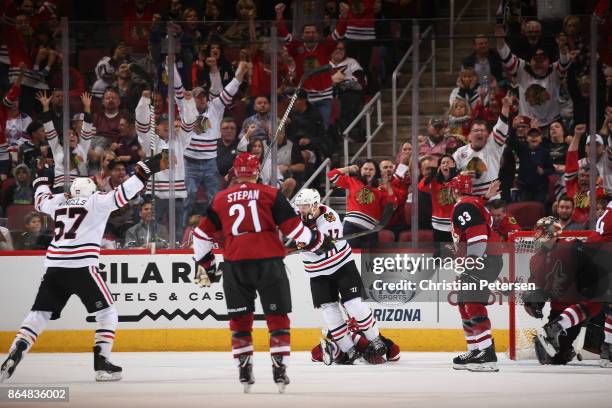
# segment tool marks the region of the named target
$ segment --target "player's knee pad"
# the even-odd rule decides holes
[[[27,337],[29,343],[36,341],[38,335],[40,335],[44,330],[52,315],[52,312],[44,311],[30,311],[24,320],[20,332],[24,330]]]
[[[252,313],[242,315],[233,317],[230,320],[230,330],[233,332],[248,332],[248,333],[252,332],[252,329],[254,317]]]
[[[269,332],[271,333],[277,331],[288,331],[290,327],[290,320],[287,314],[270,314],[265,316]]]
[[[320,308],[322,313],[324,322],[330,330],[343,325],[346,324],[344,317],[340,308],[340,305],[336,302],[328,303],[322,304]]]
[[[118,320],[118,314],[114,304],[106,308],[96,312],[96,321],[98,325],[105,326],[111,326],[116,327]]]
[[[353,317],[359,321],[371,314],[371,309],[363,302],[361,298],[355,298],[343,303],[344,306],[351,317]]]

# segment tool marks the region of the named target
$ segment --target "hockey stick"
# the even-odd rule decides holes
[[[276,130],[274,136],[271,141],[268,149],[265,153],[263,158],[260,164],[260,171],[263,171],[264,165],[268,157],[272,150],[272,146],[276,143],[278,137],[285,125],[289,115],[298,97],[299,92],[302,88],[305,81],[311,77],[327,71],[331,70],[331,64],[327,64],[322,66],[307,73],[303,74],[291,98],[287,108],[284,113],[282,118],[278,125]]]
[[[384,228],[389,221],[393,214],[394,210],[392,203],[387,203],[381,215],[381,219],[377,225],[370,229],[362,231],[347,235],[337,239],[333,239],[332,242],[336,243],[335,242],[343,240],[351,240],[363,236],[378,232]],[[289,253],[292,254],[308,251],[305,249],[298,249]]]

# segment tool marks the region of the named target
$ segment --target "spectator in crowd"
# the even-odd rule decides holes
[[[569,144],[568,141],[572,137],[566,136],[565,128],[561,121],[553,121],[549,127],[549,134],[550,140],[548,144],[551,159],[556,173],[563,174],[565,167],[565,160]]]
[[[238,43],[245,43],[249,41],[249,26],[248,21],[251,16],[257,16],[257,10],[255,2],[252,0],[238,0],[236,3],[236,14],[237,18],[229,28],[223,33],[223,37],[227,39],[228,41]]]
[[[563,231],[575,231],[584,230],[585,226],[581,223],[577,222],[573,220],[574,210],[574,200],[566,195],[562,195],[557,201],[556,210],[559,221],[562,227]]]
[[[590,146],[591,136],[586,137],[585,150],[586,156],[578,162],[580,166],[586,166],[594,162],[597,169],[598,176],[602,178],[604,188],[612,191],[612,147],[606,147],[603,139],[600,134],[595,134],[596,152],[596,159],[591,161],[590,152]],[[577,129],[580,125],[576,125]]]
[[[120,115],[120,107],[121,101],[119,93],[116,88],[109,87],[104,91],[102,101],[102,111],[94,113],[93,121],[96,131],[96,135],[92,143],[92,151],[91,159],[95,162],[99,161],[100,156],[111,144],[119,139],[120,133],[119,129]]]
[[[567,36],[567,42],[570,51],[580,51],[573,62],[572,69],[578,77],[589,73],[590,61],[589,55],[590,53],[588,43],[582,32],[582,26],[580,17],[573,15],[569,15],[564,18],[563,23],[563,34]]]
[[[598,199],[597,202],[597,208],[596,215],[597,219],[601,218],[606,210],[607,210],[608,203],[612,198],[612,196],[608,195],[606,197]]]
[[[10,232],[7,228],[0,226],[0,251],[10,251],[14,250],[14,248]]]
[[[152,243],[167,243],[168,239],[168,232],[166,228],[163,224],[157,222],[153,219],[152,204],[150,201],[145,201],[140,208],[140,222],[128,229],[125,234],[125,246],[129,248],[150,248]]]
[[[142,0],[134,0],[124,2],[123,17],[123,39],[126,45],[132,48],[134,58],[137,59],[144,57],[148,51],[148,41],[151,29],[151,24],[155,10],[153,8],[152,3]]]
[[[431,223],[433,231],[433,240],[437,244],[435,256],[439,257],[442,243],[449,243],[453,241],[451,233],[451,214],[455,201],[450,192],[449,183],[451,179],[457,175],[456,165],[452,156],[444,155],[439,160],[439,166],[433,165],[429,172],[428,176],[421,179],[419,183],[419,191],[429,194],[431,198]]]
[[[19,110],[19,99],[17,98],[14,102],[12,107],[7,113],[5,129],[6,139],[10,150],[16,149],[23,141],[23,139],[27,137],[27,127],[32,123],[32,118]]]
[[[119,138],[110,145],[110,150],[114,152],[116,156],[115,160],[123,162],[129,170],[140,160],[144,157],[144,152],[138,141],[138,140],[135,130],[135,123],[133,115],[124,112],[121,116],[119,123]]]
[[[570,63],[570,55],[566,44],[559,40],[559,60],[551,64],[549,54],[541,47],[535,48],[530,55],[529,62],[514,55],[504,40],[505,32],[503,26],[497,25],[495,33],[497,40],[497,47],[504,63],[505,68],[509,70],[512,75],[517,75],[519,90],[519,114],[537,119],[540,128],[547,128],[550,123],[558,119],[560,115],[559,94],[562,78],[565,76]]]
[[[576,76],[571,69],[567,79],[567,90],[571,98],[571,103],[574,123],[588,123],[590,119],[589,113],[591,100],[591,77],[587,75]],[[596,123],[598,127],[603,122],[605,101],[605,97],[604,92],[597,92],[596,105]],[[598,66],[597,74],[599,83],[604,81]],[[577,55],[575,50],[573,55]]]
[[[187,197],[184,201],[183,215],[184,213],[183,225],[186,225],[188,218],[192,213],[198,188],[201,186],[205,187],[209,205],[220,188],[220,177],[217,165],[217,146],[218,140],[221,136],[220,129],[225,109],[232,101],[246,75],[247,67],[246,62],[240,62],[234,78],[223,89],[218,96],[209,101],[207,91],[201,87],[195,88],[192,92],[195,103],[196,113],[195,123],[188,135],[190,141],[184,150],[185,170],[185,180]],[[218,74],[218,68],[214,62],[210,67],[213,74]]]
[[[277,163],[279,171],[282,175],[284,180],[284,186],[288,181],[295,187],[297,183],[302,181],[303,175],[306,170],[306,163],[300,147],[295,143],[287,139],[285,130],[281,130],[278,135],[277,140]],[[292,197],[293,190],[289,191],[287,187],[287,197]]]
[[[227,23],[223,21],[223,18],[221,14],[222,8],[222,3],[218,0],[207,0],[204,11],[204,20],[206,21],[204,37],[205,37],[206,41],[210,41],[214,37],[221,35],[225,32],[228,27]]]
[[[109,180],[108,180],[111,174],[110,164],[115,161],[116,157],[115,153],[111,149],[104,151],[102,158],[100,168],[91,178],[93,179],[96,184],[98,190],[105,191],[105,186],[108,186]]]
[[[520,231],[521,229],[516,220],[508,211],[506,202],[501,199],[494,199],[487,205],[492,219],[492,228],[499,236],[504,241],[508,241],[508,238],[511,233],[516,231]]]
[[[197,55],[197,59],[192,63],[191,78],[194,87],[200,87],[208,91],[212,99],[218,96],[223,88],[228,85],[235,75],[234,70],[230,62],[225,59],[222,41],[215,37],[210,43],[206,43],[200,46]]]
[[[295,39],[289,32],[284,22],[283,15],[285,7],[284,3],[279,3],[275,7],[279,37],[284,38],[286,42],[289,55],[296,61],[296,75],[299,79],[305,73],[328,63],[336,47],[335,41],[343,37],[346,28],[347,8],[343,8],[340,19],[333,33],[320,42],[319,30],[316,25],[304,25],[302,32],[302,41]],[[333,87],[331,75],[328,71],[308,78],[303,84],[308,96],[308,100],[320,113],[323,120],[323,132],[327,131],[331,120]]]
[[[276,182],[273,181],[272,176],[272,162],[269,154],[265,162],[263,160],[266,150],[266,146],[263,140],[259,139],[254,139],[247,147],[247,151],[257,157],[261,164],[261,169],[259,177],[259,182],[267,185],[271,185],[280,189],[285,197],[290,197],[296,186],[295,180],[291,179],[285,180],[279,165],[277,163],[277,177]]]
[[[478,83],[485,87],[489,87],[489,82],[492,77],[499,81],[503,81],[503,67],[501,58],[496,50],[492,48],[489,48],[488,40],[486,36],[482,34],[478,34],[473,39],[473,45],[474,51],[462,61],[462,68],[470,67],[474,67],[475,74],[478,78]]]
[[[469,105],[464,98],[456,98],[451,104],[447,116],[448,114],[447,130],[448,134],[463,140],[468,136],[471,119],[471,110]]]
[[[2,206],[5,210],[9,205],[13,204],[32,205],[34,201],[34,191],[31,184],[32,180],[30,170],[24,163],[17,165],[13,171],[15,182],[9,186],[4,193]]]
[[[360,232],[374,228],[378,223],[384,209],[389,202],[396,208],[397,200],[387,174],[379,175],[379,167],[375,161],[367,160],[361,166],[355,165],[334,169],[327,174],[333,185],[347,190],[347,203],[346,214],[343,221],[344,235]],[[376,246],[378,242],[378,234],[370,234],[348,241],[353,248],[371,248]]]
[[[346,15],[347,19],[347,23],[345,36],[346,40],[347,54],[352,56],[356,59],[367,75],[368,94],[373,95],[379,90],[378,78],[370,73],[370,68],[372,51],[376,38],[375,21],[376,5],[375,7],[376,0],[350,0],[347,7],[347,3],[340,3],[340,13]]]
[[[0,183],[7,179],[10,173],[11,160],[8,151],[9,142],[6,137],[6,128],[8,116],[10,111],[16,102],[18,101],[21,90],[21,83],[23,79],[23,74],[26,66],[22,64],[21,69],[21,73],[9,91],[4,97],[0,103]]]
[[[490,135],[485,123],[481,120],[477,120],[472,123],[468,140],[468,145],[460,147],[453,155],[455,161],[459,171],[467,171],[473,176],[474,182],[473,194],[480,196],[486,193],[491,183],[498,178],[500,167],[500,162],[506,139],[508,135],[510,107],[514,100],[514,96],[508,95],[503,98],[502,105],[501,114]]]
[[[221,177],[225,178],[232,165],[237,153],[238,142],[237,135],[237,125],[233,118],[226,117],[222,120],[220,130],[221,128],[221,137],[217,143],[217,166]]]
[[[538,49],[542,49],[546,54],[550,56],[555,54],[554,43],[547,38],[543,38],[542,33],[542,26],[540,22],[536,20],[532,20],[524,23],[522,27],[522,32],[520,37],[515,41],[511,41],[513,51],[517,57],[524,60],[528,60],[534,53]],[[505,59],[503,54],[501,59]]]
[[[364,70],[357,60],[347,56],[345,41],[339,41],[331,57],[330,64],[332,68],[332,81],[334,85],[334,89],[340,103],[340,113],[337,124],[342,133],[360,112],[364,105],[364,93],[366,85],[366,80]],[[349,136],[354,142],[361,142],[365,141],[365,132],[363,120],[350,131]]]
[[[89,175],[87,166],[88,160],[88,153],[93,132],[91,114],[91,95],[87,93],[82,93],[81,100],[84,107],[85,117],[82,135],[80,139],[75,129],[70,130],[68,139],[70,154],[68,166],[69,170],[69,184],[77,177],[81,176],[85,177]],[[45,92],[40,92],[36,97],[43,107],[43,114],[41,117],[43,122],[48,143],[52,151],[54,162],[54,191],[58,192],[64,188],[64,180],[66,175],[64,173],[64,149],[60,143],[58,134],[51,119],[50,106],[50,101]]]
[[[579,155],[578,151],[582,137],[586,131],[586,126],[582,125],[577,125],[575,129],[574,136],[569,146],[566,159],[564,176],[566,192],[567,196],[573,199],[574,205],[572,220],[584,225],[588,220],[590,204],[591,201],[596,202],[597,198],[603,197],[605,191],[599,187],[596,188],[596,196],[593,200],[590,196],[590,185],[589,181],[590,175],[590,165],[583,161],[582,165],[579,165]]]
[[[20,162],[26,165],[30,170],[33,175],[36,170],[37,163],[45,159],[50,159],[50,164],[53,164],[53,157],[45,136],[45,130],[42,122],[37,121],[33,121],[28,127],[26,131],[28,135],[28,138],[22,140],[19,149],[19,154]]]
[[[260,139],[269,143],[272,137],[270,105],[270,102],[268,97],[264,95],[260,95],[255,98],[254,103],[254,107],[255,114],[245,119],[242,124],[242,128],[239,139],[244,139],[247,132],[250,136],[246,139],[250,142],[254,139]]]
[[[539,128],[535,127],[530,129],[527,134],[527,143],[519,142],[515,137],[509,137],[506,141],[507,145],[513,149],[519,160],[519,166],[517,182],[517,186],[519,189],[520,201],[537,201],[545,204],[547,199],[549,180],[548,176],[554,172],[554,168],[548,149],[542,145],[542,134]]]
[[[409,142],[404,142],[400,147],[399,151],[396,156],[395,161],[396,166],[399,166],[399,164],[405,161],[409,168],[408,171],[410,168],[410,164],[409,166],[410,161],[412,158],[412,144]]]
[[[24,220],[24,225],[25,231],[19,235],[17,244],[16,245],[16,249],[25,250],[46,250],[52,239],[52,236],[50,231],[43,230],[43,215],[35,211],[31,212],[32,213],[27,214]]]
[[[419,149],[419,156],[430,155],[435,158],[435,162],[433,163],[433,167],[437,167],[437,159],[446,154],[446,145],[444,125],[444,121],[440,118],[432,117],[428,124],[426,137],[423,143],[420,144]]]
[[[129,112],[133,112],[138,102],[139,96],[144,88],[144,84],[133,81],[131,72],[129,68],[129,65],[126,61],[119,64],[117,71],[117,80],[115,85],[120,97],[120,106],[125,107],[125,110]]]
[[[612,66],[605,66],[604,69],[605,84],[605,88],[604,99],[608,105],[608,106],[612,105]]]
[[[462,67],[457,83],[457,87],[452,90],[449,99],[449,105],[452,105],[454,100],[458,98],[462,98],[468,102],[471,108],[475,108],[482,94],[485,96],[485,104],[488,103],[488,94],[485,92],[481,92],[481,90],[486,91],[485,85],[480,85],[478,77],[473,66]]]
[[[381,174],[387,172],[387,178],[391,180],[391,185],[397,200],[397,207],[384,228],[393,232],[396,240],[399,238],[399,234],[406,229],[406,223],[404,211],[405,204],[408,197],[411,180],[410,175],[410,161],[411,145],[409,148],[403,149],[398,155],[397,161],[395,163],[391,160],[381,160],[379,167]],[[408,142],[403,145],[410,145]]]
[[[328,142],[325,133],[324,121],[319,111],[311,105],[305,92],[299,92],[298,97],[290,114],[288,123],[286,129],[288,139],[299,146],[306,165],[314,165],[317,160],[317,153],[322,154],[326,153]]]
[[[95,68],[96,80],[92,87],[92,96],[96,98],[102,98],[105,91],[108,87],[116,86],[118,77],[117,73],[120,65],[129,61],[129,54],[125,42],[119,41],[110,49],[110,56],[103,57],[97,64]]]
[[[49,114],[50,118],[53,123],[54,127],[62,139],[63,137],[63,117],[64,113],[63,98],[63,93],[62,89],[54,88],[51,91],[49,107]],[[67,108],[65,114],[69,115],[70,113]],[[44,106],[41,105],[41,106],[44,112]],[[40,116],[38,118],[40,121]]]
[[[136,196],[126,205],[114,211],[110,216],[107,222],[108,231],[112,233],[114,237],[123,240],[128,229],[135,225],[134,214],[137,207],[140,201],[140,197]],[[110,176],[106,178],[105,182],[100,190],[106,192],[111,192],[128,178],[125,163],[113,159],[108,165]]]

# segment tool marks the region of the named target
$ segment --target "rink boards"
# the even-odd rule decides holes
[[[100,271],[114,299],[120,318],[115,346],[116,351],[224,351],[230,349],[230,335],[223,292],[220,283],[210,288],[199,288],[193,282],[193,264],[191,251],[159,251],[155,254],[137,250],[133,251],[103,251],[100,262]],[[436,301],[421,302],[418,295],[408,301],[383,304],[372,301],[368,302],[378,320],[383,334],[397,342],[403,351],[453,351],[466,349],[459,316],[451,294]],[[2,314],[0,321],[0,347],[6,349],[32,304],[43,272],[44,253],[37,250],[0,253],[0,299]],[[309,350],[319,342],[322,324],[320,313],[313,308],[308,279],[305,275],[299,255],[289,255],[285,261],[290,281],[293,306],[291,317],[292,350]],[[88,316],[78,299],[73,296],[62,313],[61,319],[51,322],[46,332],[41,335],[33,350],[43,352],[83,352],[91,349],[95,322],[92,315]],[[497,350],[504,351],[508,345],[508,306],[502,296],[496,296],[489,308]],[[260,306],[257,304],[254,338],[256,350],[266,350],[268,342],[267,332]],[[355,253],[358,266],[361,254]]]

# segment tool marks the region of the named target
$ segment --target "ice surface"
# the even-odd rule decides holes
[[[602,369],[593,361],[578,362],[565,366],[541,366],[532,361],[513,362],[500,355],[500,373],[475,373],[453,370],[449,363],[455,353],[403,353],[399,362],[382,365],[330,366],[311,362],[309,353],[293,353],[288,371],[292,382],[283,395],[277,394],[277,387],[273,383],[268,353],[256,353],[254,365],[255,383],[250,394],[243,394],[237,379],[237,370],[229,353],[201,352],[173,352],[143,353],[114,353],[112,361],[124,368],[123,380],[115,383],[95,383],[93,379],[92,355],[83,353],[67,354],[31,354],[26,356],[13,377],[0,387],[34,385],[69,386],[71,403],[12,404],[17,407],[39,406],[48,407],[174,407],[225,407],[276,407],[291,408],[307,406],[311,408],[326,407],[471,407],[554,407],[591,408],[612,406],[612,369]]]

